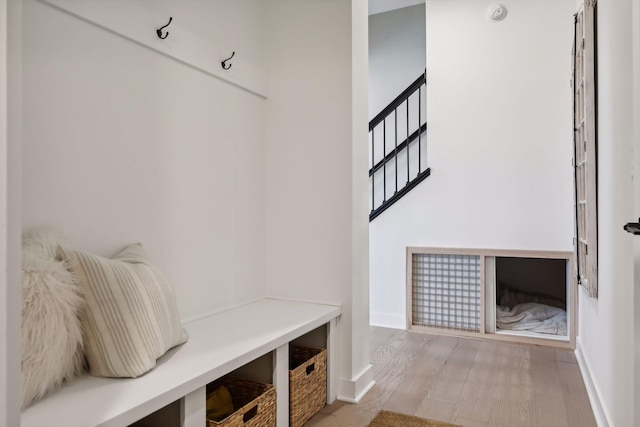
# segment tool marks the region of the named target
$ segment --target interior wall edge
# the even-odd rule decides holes
[[[0,357],[4,365],[1,372],[6,389],[0,390],[0,405],[4,406],[4,411],[0,411],[0,425],[6,422],[6,427],[19,427],[20,420],[21,393],[17,392],[21,389],[20,359],[21,355],[21,310],[22,306],[21,265],[22,157],[22,33],[23,17],[22,2],[9,0],[4,2],[1,13],[5,13],[2,33],[6,35],[6,50],[2,55],[3,68],[2,75],[2,85],[7,85],[3,90],[2,109],[6,112],[3,136],[3,150],[6,150],[5,163],[0,168],[4,181],[0,190],[3,208],[2,217],[2,252],[4,267],[0,292],[5,293],[0,299],[0,312],[4,316],[1,322],[6,348],[0,349],[4,353]]]
[[[580,336],[578,336],[576,340],[576,349],[574,351],[587,392],[598,427],[607,427],[611,426],[609,420],[611,419],[606,408],[604,407],[602,398],[600,398],[601,394],[595,379],[591,374],[591,370],[589,362],[584,352],[583,354]]]

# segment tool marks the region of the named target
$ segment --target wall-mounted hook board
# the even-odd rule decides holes
[[[268,97],[267,73],[242,57],[242,52],[236,51],[231,69],[225,71],[221,66],[221,61],[229,56],[229,52],[237,50],[232,46],[214,46],[180,24],[179,17],[174,16],[170,26],[166,29],[170,33],[166,39],[160,39],[155,31],[168,22],[169,16],[154,14],[132,2],[93,0],[37,0],[59,10],[81,19],[138,44],[160,53],[264,98]]]

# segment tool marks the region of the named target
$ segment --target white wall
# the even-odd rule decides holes
[[[368,0],[368,14],[372,15],[385,12],[396,9],[401,8],[412,6],[418,4],[424,4],[424,0]]]
[[[7,177],[8,163],[5,159],[0,165],[0,240],[2,244],[0,248],[0,287],[0,307],[4,308],[9,306],[11,302],[8,297],[9,283],[6,271],[8,263],[7,232],[8,224],[8,194],[8,181]],[[9,350],[13,344],[9,338],[11,321],[3,314],[0,318],[0,414],[4,414],[0,419],[0,426],[7,427],[10,420],[9,398],[12,384],[7,375],[11,368],[8,362]],[[8,57],[7,46],[3,42],[0,46],[0,100],[2,113],[0,117],[0,148],[1,158],[6,159],[8,150],[8,128],[7,117],[8,97],[7,93],[8,85]],[[0,33],[5,40],[8,33],[7,4],[6,0],[0,0]]]
[[[366,6],[359,0],[353,2],[354,21],[360,23],[352,29],[352,0],[302,2],[295,0],[271,0],[266,11],[267,55],[270,73],[270,97],[267,101],[266,152],[266,269],[267,292],[270,296],[343,304],[343,314],[339,323],[340,359],[340,379],[354,385],[368,362],[368,345],[365,338],[361,346],[355,346],[358,334],[368,334],[366,295],[359,295],[366,290],[366,240],[356,240],[366,238],[366,204],[355,201],[352,194],[366,194],[366,58],[352,60],[352,44],[344,41],[354,39],[353,43],[366,54]],[[340,397],[355,399],[360,394],[356,387],[348,392],[340,385]],[[361,94],[362,102],[351,100],[355,93]]]
[[[406,325],[405,247],[412,246],[513,249],[572,250],[573,216],[571,125],[572,104],[570,87],[574,0],[540,1],[514,0],[503,3],[509,10],[509,16],[502,22],[492,24],[485,16],[487,4],[469,0],[428,0],[426,4],[427,54],[427,151],[428,165],[433,170],[430,177],[370,224],[371,319],[373,324],[402,328]]]
[[[0,4],[0,36],[5,42],[0,45],[0,243],[0,427],[12,427],[20,424],[20,368],[21,278],[20,221],[21,120],[21,18],[22,8],[19,2],[2,0]]]
[[[264,295],[264,149],[265,103],[264,99],[95,26],[33,0],[24,1],[24,145],[23,228],[49,223],[62,227],[70,243],[82,249],[109,256],[130,242],[141,241],[175,287],[183,319]],[[166,0],[158,4],[158,11],[168,9],[181,24],[212,44],[221,43],[213,29],[220,27],[229,40],[234,40],[256,64],[264,66],[262,52],[262,2],[218,2],[215,6]],[[228,16],[234,17],[230,26]]]
[[[632,41],[631,0],[614,0],[606,2],[598,2],[598,229],[598,268],[599,292],[598,299],[589,299],[585,292],[580,291],[579,330],[578,344],[586,362],[587,368],[609,425],[618,427],[638,425],[638,420],[633,423],[633,408],[638,405],[638,395],[633,395],[633,281],[633,249],[634,237],[622,230],[622,225],[635,219],[639,214],[633,210],[633,188],[631,176],[633,149],[639,149],[639,143],[632,144],[633,126],[633,100]]]
[[[425,50],[426,46],[425,37],[425,4],[417,5],[369,16],[369,119],[373,118],[425,71]]]
[[[342,304],[345,312],[339,322],[340,378],[348,386],[342,397],[357,400],[372,382],[368,361],[368,230],[366,198],[367,48],[367,1],[300,2],[285,0],[197,4],[167,0],[136,3],[156,15],[169,14],[196,35],[215,44],[238,46],[252,63],[270,72],[270,99],[264,99],[94,25],[33,0],[25,0],[25,54],[24,229],[45,223],[62,226],[71,245],[108,256],[129,242],[141,241],[175,286],[183,318],[195,317],[216,309],[265,295]],[[326,180],[325,166],[332,169],[332,179]],[[181,49],[178,36],[172,46]]]

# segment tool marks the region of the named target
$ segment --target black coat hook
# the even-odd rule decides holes
[[[235,50],[230,57],[222,61],[221,64],[223,69],[227,70],[231,68],[232,64],[230,64],[227,66],[226,62],[233,58],[235,54]]]
[[[162,30],[171,24],[172,20],[172,17],[170,17],[169,21],[167,24],[156,30],[157,36],[161,39],[166,39],[169,34],[169,32],[167,32],[164,36],[163,38],[162,34]]]
[[[632,234],[636,235],[640,235],[640,217],[638,221],[638,223],[628,223],[624,226],[624,230]]]

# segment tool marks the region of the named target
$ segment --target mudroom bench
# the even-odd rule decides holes
[[[289,420],[289,391],[288,380],[289,342],[312,335],[318,330],[327,348],[327,399],[330,404],[336,397],[336,349],[335,324],[343,309],[338,306],[296,302],[273,299],[262,299],[184,324],[189,336],[189,342],[171,350],[159,359],[155,368],[141,377],[134,379],[114,379],[85,376],[74,380],[22,412],[21,427],[63,426],[73,427],[145,425],[143,419],[157,417],[149,423],[160,427],[203,427],[206,417],[206,385],[212,381],[268,355],[272,365],[268,374],[276,389],[277,427],[287,427]],[[174,417],[163,415],[164,410],[178,415]]]

